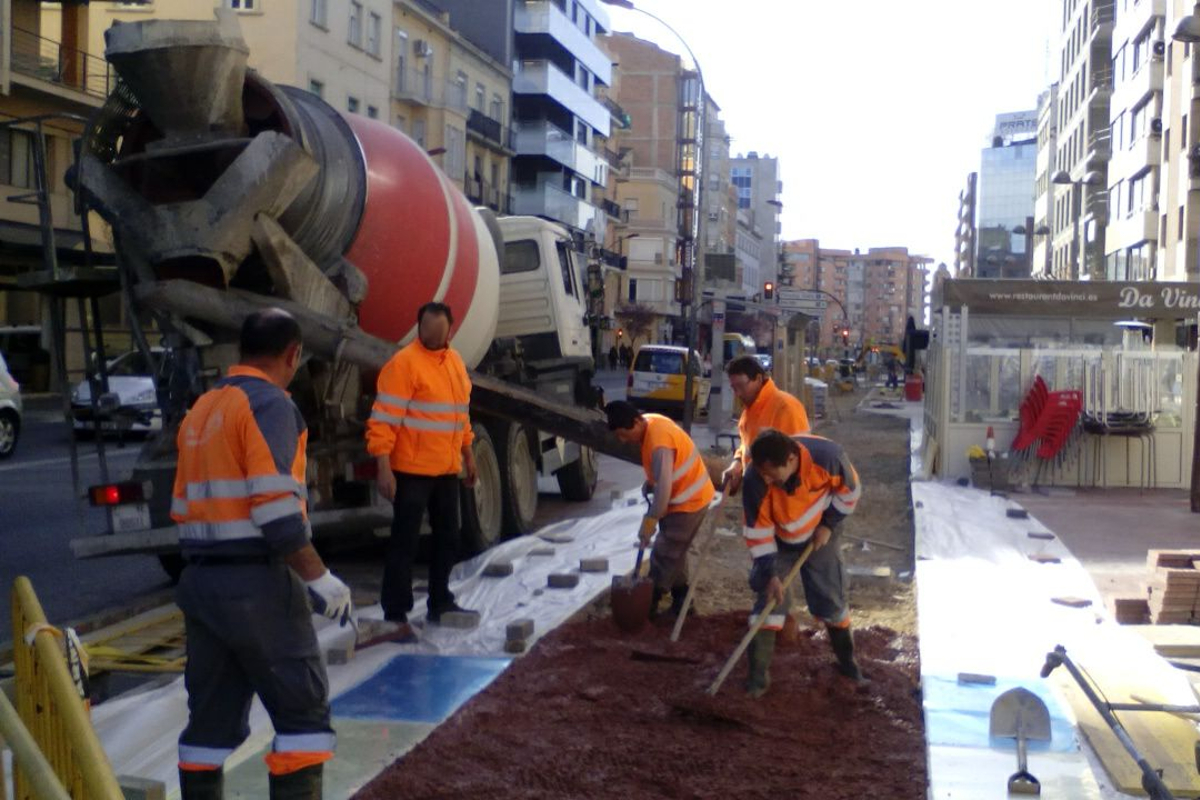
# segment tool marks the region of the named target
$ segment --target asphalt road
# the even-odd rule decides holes
[[[93,561],[76,561],[69,548],[70,539],[103,531],[106,515],[76,499],[72,484],[69,453],[69,434],[64,423],[48,411],[27,410],[16,452],[10,459],[0,462],[0,589],[7,600],[13,580],[20,574],[30,578],[49,619],[55,623],[69,622],[168,586],[156,557],[133,556]],[[99,463],[94,442],[80,442],[80,492],[100,480]],[[110,441],[106,449],[110,469],[115,478],[128,471],[134,462],[141,441],[134,441],[119,449]],[[11,639],[11,620],[7,601],[0,619],[0,643]]]
[[[30,578],[50,621],[57,624],[69,622],[170,589],[155,556],[129,556],[86,561],[76,560],[69,548],[71,538],[102,533],[106,525],[104,513],[77,500],[72,488],[67,428],[51,408],[40,406],[28,410],[16,452],[10,460],[0,461],[0,589],[7,599],[13,579],[21,574]],[[607,509],[613,491],[622,491],[641,485],[641,468],[601,456],[600,481],[592,503],[568,503],[559,496],[553,479],[543,480],[537,522],[545,524],[564,518],[588,516]],[[354,575],[371,576],[382,568],[382,542],[376,546],[338,554],[330,558],[331,566]],[[118,479],[132,467],[141,443],[137,439],[118,449],[110,439],[106,448],[111,476]],[[80,442],[80,493],[101,479],[95,442]],[[625,397],[625,372],[602,372],[597,380],[609,400]],[[6,603],[0,618],[0,644],[12,639],[10,612]]]

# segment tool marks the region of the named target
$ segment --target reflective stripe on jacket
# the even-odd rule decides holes
[[[773,428],[793,437],[810,432],[810,426],[806,411],[801,401],[790,394],[779,389],[771,378],[765,378],[763,387],[753,404],[743,410],[738,423],[740,444],[735,456],[743,459],[745,467],[750,468],[749,450],[756,436],[762,431],[768,428]]]
[[[642,462],[648,481],[654,482],[654,453],[661,449],[673,450],[674,456],[668,506],[668,513],[685,513],[698,511],[707,507],[716,494],[706,466],[691,438],[669,418],[656,414],[643,414],[647,424],[647,431],[641,447]]]
[[[383,368],[377,382],[377,392],[366,434],[368,452],[373,456],[388,455],[393,471],[432,476],[457,474],[462,468],[461,449],[473,440],[469,415],[471,385],[465,366],[457,352],[449,348],[438,351],[428,350],[418,339],[396,353]]]
[[[178,460],[171,506],[171,518],[178,523],[182,549],[207,552],[233,549],[244,552],[247,544],[262,550],[272,550],[285,555],[305,545],[309,538],[305,477],[307,430],[300,412],[285,392],[273,384],[261,370],[237,365],[214,388],[199,398],[182,422],[177,436]]]
[[[777,552],[777,539],[794,545],[807,542],[819,525],[824,524],[832,529],[854,510],[861,495],[861,485],[856,471],[840,445],[822,437],[803,435],[792,437],[800,446],[798,471],[785,486],[759,484],[761,496],[753,497],[747,494],[745,507],[754,511],[747,511],[743,533],[748,548],[754,558]]]

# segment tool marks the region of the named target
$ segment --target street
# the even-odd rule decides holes
[[[72,496],[68,430],[54,412],[41,407],[28,409],[15,455],[0,464],[0,582],[7,590],[16,576],[29,576],[50,620],[59,625],[169,586],[156,557],[134,556],[94,561],[76,561],[69,548],[70,539],[102,531],[105,522],[104,514]],[[142,442],[135,440],[118,449],[111,440],[106,448],[110,471],[115,478],[131,467]],[[79,442],[81,493],[100,479],[95,442]],[[0,644],[11,639],[11,619],[7,613],[0,615]]]

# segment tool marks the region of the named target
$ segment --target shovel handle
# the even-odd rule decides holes
[[[712,517],[712,524],[708,526],[708,534],[702,547],[697,564],[696,571],[691,580],[681,609],[670,636],[670,642],[677,642],[681,634],[682,628],[691,607],[697,587],[703,574],[707,561],[708,553],[715,538],[717,525],[720,521],[720,516],[730,496],[728,492],[729,481],[727,479],[722,485],[722,497]]]
[[[710,695],[715,695],[755,636],[763,626],[776,605],[773,600],[769,600],[724,666],[713,683],[706,692]],[[782,589],[786,592],[813,551],[815,545],[811,540],[796,562],[786,575],[782,582]]]

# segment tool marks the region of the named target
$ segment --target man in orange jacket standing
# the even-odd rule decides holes
[[[460,474],[465,468],[466,486],[473,487],[476,477],[469,412],[471,385],[462,357],[448,345],[454,316],[447,305],[431,301],[418,311],[418,338],[391,357],[379,375],[375,402],[367,428],[367,449],[378,461],[378,487],[382,496],[393,502],[394,515],[383,577],[381,600],[385,618],[400,625],[397,640],[415,639],[407,617],[413,608],[412,571],[423,514],[428,511],[433,538],[426,620],[439,625],[443,613],[462,612],[449,588],[449,576],[458,554]]]
[[[322,794],[323,762],[333,757],[336,738],[330,724],[327,680],[306,594],[318,612],[347,624],[352,612],[350,590],[329,571],[311,544],[306,505],[306,424],[286,392],[301,361],[301,330],[289,313],[269,308],[247,317],[241,332],[241,362],[196,402],[181,424],[177,439],[179,455],[171,506],[185,563],[177,591],[177,602],[184,614],[187,645],[186,683],[190,719],[179,740],[180,780],[183,800],[221,800],[224,762],[247,737],[252,696],[259,695],[277,733],[267,763],[270,773],[270,797],[318,800]]]
[[[778,388],[759,361],[752,354],[735,357],[727,366],[726,370],[731,390],[744,407],[738,422],[740,445],[734,455],[734,460],[722,475],[732,494],[737,494],[744,479],[759,480],[751,468],[750,446],[761,431],[771,428],[792,436],[809,433],[810,426],[806,411],[800,400]]]

